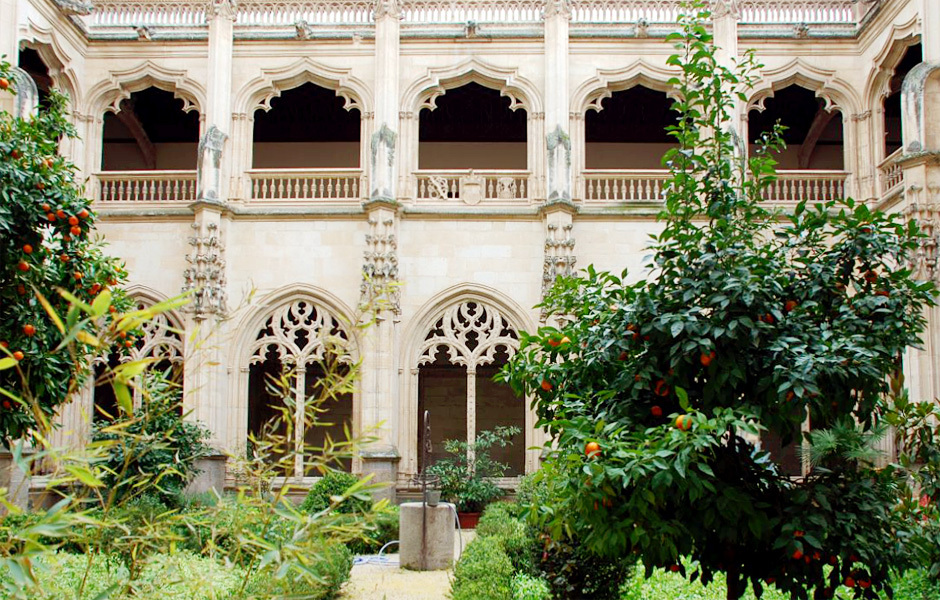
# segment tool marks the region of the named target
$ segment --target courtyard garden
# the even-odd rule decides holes
[[[487,454],[519,432],[510,427],[481,433],[475,444],[448,442],[449,458],[430,467],[445,498],[466,511],[484,509],[474,538],[462,552],[445,595],[453,600],[865,599],[937,600],[940,595],[940,409],[933,400],[908,398],[900,358],[919,343],[936,290],[916,277],[912,264],[922,239],[916,225],[845,199],[778,212],[763,205],[762,190],[775,178],[773,152],[782,145],[779,126],[745,160],[732,123],[757,65],[749,54],[737,65],[721,65],[712,46],[704,3],[693,1],[675,36],[679,122],[669,130],[679,145],[663,158],[671,173],[647,274],[638,279],[587,269],[581,276],[561,279],[545,297],[546,326],[522,335],[520,350],[497,377],[534,405],[541,426],[553,436],[539,471],[523,477],[509,502],[495,482],[507,469]],[[59,449],[50,442],[55,413],[93,372],[94,357],[126,354],[149,320],[188,302],[185,297],[137,309],[120,289],[127,272],[92,237],[95,216],[56,149],[59,138],[71,135],[60,96],[32,120],[2,115],[0,146],[2,297],[0,328],[0,435],[10,452],[9,467],[47,482],[26,512],[13,501],[24,490],[11,488],[0,494],[0,598],[26,600],[333,598],[341,594],[357,555],[373,555],[398,538],[398,508],[372,499],[376,484],[342,471],[342,465],[371,442],[367,434],[311,444],[293,431],[298,407],[287,402],[237,456],[229,456],[232,493],[192,493],[188,488],[209,450],[207,430],[184,415],[181,389],[156,360],[115,361],[97,377],[114,391],[115,406],[94,419],[90,445]],[[337,346],[324,353],[316,394],[304,399],[302,423],[317,423],[324,404],[356,389],[359,367]],[[288,371],[266,382],[271,396],[292,398],[295,376]],[[299,465],[317,481],[307,490],[290,482]],[[798,459],[787,467],[770,446],[792,447]],[[10,88],[9,65],[0,63],[0,87]],[[885,438],[897,456],[883,452]]]

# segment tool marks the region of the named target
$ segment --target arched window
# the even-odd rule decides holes
[[[345,429],[353,429],[353,398],[349,391],[338,393],[333,380],[347,376],[353,362],[349,352],[349,338],[339,319],[326,308],[310,299],[298,299],[285,304],[273,311],[258,332],[250,348],[248,392],[248,432],[258,438],[266,434],[284,437],[286,443],[280,450],[282,456],[290,450],[295,458],[283,475],[297,477],[320,475],[311,471],[306,456],[333,442],[346,441]],[[339,466],[350,471],[351,461],[346,460]]]
[[[512,444],[504,448],[494,448],[491,455],[494,459],[509,465],[508,475],[521,475],[525,469],[525,402],[516,397],[508,386],[493,381],[494,374],[518,351],[519,341],[516,331],[497,308],[476,300],[469,300],[452,305],[439,316],[427,333],[419,349],[418,368],[418,414],[420,419],[426,409],[431,413],[432,451],[431,464],[444,455],[443,442],[447,439],[465,439],[472,443],[477,433],[500,426],[517,426],[521,432],[513,438]],[[423,428],[419,426],[418,448],[423,444]]]
[[[184,346],[181,323],[171,314],[162,312],[141,325],[142,334],[137,340],[124,340],[127,345],[124,351],[111,353],[106,357],[100,357],[95,364],[94,413],[93,418],[94,422],[110,421],[118,415],[117,401],[110,381],[105,377],[108,371],[121,364],[143,360],[156,359],[148,368],[167,374],[167,379],[181,390],[183,385]],[[142,310],[152,303],[141,298],[137,303],[137,309]],[[135,390],[135,404],[140,402],[140,390]]]

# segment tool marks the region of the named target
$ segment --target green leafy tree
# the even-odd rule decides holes
[[[87,373],[88,360],[98,340],[80,333],[78,349],[61,342],[65,327],[50,316],[51,312],[66,315],[70,301],[58,291],[63,290],[88,303],[104,289],[119,286],[126,276],[116,259],[105,257],[99,243],[91,239],[96,218],[75,176],[75,167],[58,154],[59,140],[76,135],[65,113],[66,97],[53,90],[42,108],[35,117],[18,118],[7,112],[0,112],[0,396],[0,439],[4,442],[23,437],[27,432],[47,429],[52,416]],[[0,94],[15,93],[16,84],[10,65],[0,61]],[[128,301],[119,294],[114,299],[116,310],[128,308]]]
[[[758,597],[769,584],[797,598],[832,598],[840,583],[852,586],[856,597],[874,598],[889,585],[889,570],[908,566],[916,530],[896,505],[907,494],[904,472],[894,467],[878,469],[875,445],[884,434],[890,380],[905,349],[918,343],[925,307],[933,303],[933,286],[915,280],[908,265],[921,237],[915,225],[848,200],[797,206],[787,214],[770,211],[761,203],[763,189],[775,178],[773,152],[783,147],[779,126],[745,161],[732,128],[735,100],[743,101],[757,66],[749,55],[733,70],[717,62],[704,2],[694,0],[680,23],[682,32],[671,37],[680,51],[668,61],[682,72],[673,82],[682,98],[673,104],[680,117],[669,131],[678,145],[663,158],[670,171],[661,218],[663,230],[653,238],[651,272],[639,282],[589,269],[584,276],[561,281],[543,303],[558,325],[521,338],[521,350],[503,373],[518,393],[532,395],[540,421],[555,437],[550,460],[561,473],[562,510],[533,509],[559,538],[569,531],[594,552],[606,556],[638,556],[648,570],[665,567],[708,583],[721,571],[726,575],[728,599],[739,599],[750,585]],[[808,474],[793,478],[759,443],[771,439],[811,447],[802,457]]]

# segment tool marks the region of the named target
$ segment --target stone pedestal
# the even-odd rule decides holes
[[[450,568],[454,561],[454,546],[455,526],[453,504],[441,503],[434,507],[426,506],[420,502],[401,504],[400,509],[400,563],[403,568],[418,570],[440,570]]]
[[[219,454],[206,457],[196,460],[196,467],[199,471],[195,478],[190,482],[185,491],[188,494],[198,494],[214,491],[221,495],[224,490],[225,476],[227,456]]]
[[[396,489],[395,485],[397,481],[398,465],[401,457],[397,450],[393,448],[377,449],[362,451],[360,455],[362,463],[361,472],[363,476],[373,474],[372,483],[382,485],[371,493],[375,501],[386,499],[391,503],[396,503]]]

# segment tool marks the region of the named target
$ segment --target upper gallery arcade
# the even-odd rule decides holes
[[[36,84],[23,111],[39,110],[50,86],[66,91],[80,138],[63,144],[93,198],[110,252],[126,260],[135,296],[144,304],[191,290],[192,304],[153,327],[137,353],[166,354],[183,386],[186,406],[211,428],[216,449],[236,452],[274,409],[263,383],[265,375],[293,368],[298,399],[316,389],[323,359],[362,366],[360,385],[331,410],[332,421],[378,438],[345,468],[373,472],[404,490],[421,465],[419,415],[430,410],[434,448],[445,438],[469,439],[494,425],[518,425],[523,431],[503,456],[514,476],[537,467],[542,436],[526,403],[492,381],[492,375],[517,349],[520,332],[538,327],[542,315],[534,307],[555,278],[589,264],[643,278],[646,240],[654,232],[666,171],[659,160],[673,141],[663,130],[675,120],[668,34],[676,30],[679,0],[91,0],[0,0],[0,51],[18,63],[24,80]],[[787,126],[778,179],[766,192],[766,202],[779,207],[850,196],[885,210],[906,211],[934,235],[940,186],[940,3],[936,0],[712,0],[712,28],[723,62],[753,50],[762,66],[750,95],[736,107],[735,124],[743,140],[752,143],[778,121]],[[925,348],[906,357],[912,394],[940,397],[939,323],[933,314]],[[81,415],[114,401],[90,386],[63,415],[62,437],[88,433]],[[378,320],[367,330],[358,328],[359,307],[378,296],[383,303]],[[936,277],[937,244],[931,241],[920,257],[923,277]],[[297,415],[296,435],[320,439]],[[301,463],[285,477],[311,477]]]

